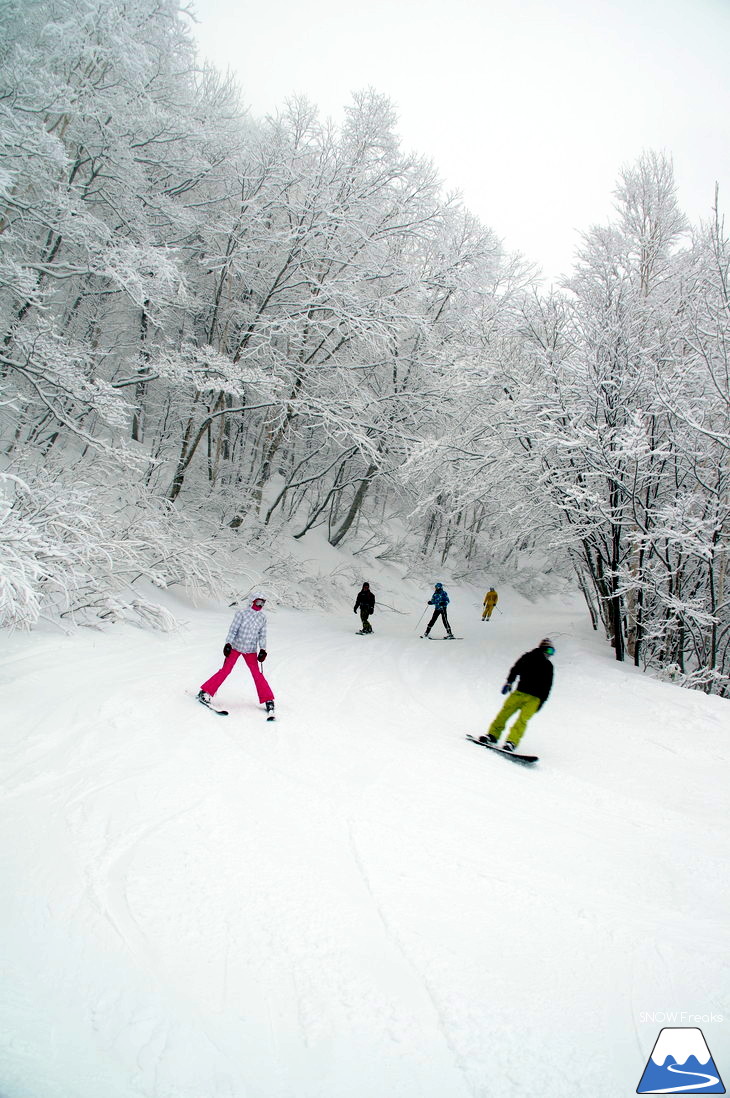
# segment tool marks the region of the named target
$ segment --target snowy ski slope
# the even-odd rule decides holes
[[[425,642],[415,629],[427,592],[410,615],[376,611],[374,637],[358,637],[352,609],[315,616],[270,605],[268,674],[277,695],[277,723],[267,725],[244,669],[237,670],[216,698],[231,714],[216,718],[186,695],[217,667],[232,610],[185,611],[188,627],[166,637],[124,627],[102,634],[6,636],[2,639],[0,765],[0,1096],[10,1098],[610,1098],[633,1095],[660,1027],[641,1018],[647,1011],[726,1015],[701,1026],[720,1072],[730,1077],[728,820],[729,703],[660,683],[614,661],[577,603],[532,605],[505,590],[491,623],[480,622],[481,593],[448,585],[459,644]],[[541,760],[529,770],[477,748],[463,738],[483,731],[502,701],[499,689],[513,660],[547,633],[556,640],[556,687],[522,743]]]

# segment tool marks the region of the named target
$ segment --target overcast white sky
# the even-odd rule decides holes
[[[578,231],[609,217],[617,172],[647,148],[666,151],[673,156],[681,206],[693,221],[710,214],[716,180],[720,183],[721,206],[730,212],[730,0],[371,0],[357,5],[349,0],[276,0],[247,4],[237,0],[193,0],[200,51],[220,68],[234,70],[253,114],[271,114],[292,94],[304,94],[325,114],[339,120],[352,91],[371,86],[390,97],[398,112],[403,145],[433,158],[447,187],[461,191],[467,205],[513,249],[540,263],[550,279],[569,269]]]

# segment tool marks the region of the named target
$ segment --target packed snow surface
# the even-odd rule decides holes
[[[164,636],[123,627],[97,633],[11,635],[3,638],[0,841],[0,1095],[4,1098],[506,1098],[517,1096],[613,1098],[634,1093],[661,1026],[645,1019],[645,1011],[726,1012],[730,990],[727,802],[730,711],[727,701],[655,681],[615,661],[577,602],[530,604],[505,589],[491,623],[481,623],[481,592],[447,585],[457,642],[419,639],[418,615],[430,593],[401,587],[374,616],[375,636],[360,637],[351,606],[314,615],[269,604],[268,676],[277,696],[277,723],[267,723],[241,663],[215,699],[231,716],[220,718],[194,702],[194,691],[219,666],[231,608],[181,609],[185,628]],[[541,758],[529,769],[465,740],[484,731],[503,700],[499,690],[513,661],[547,634],[556,642],[554,694],[528,727],[523,747]],[[730,1018],[702,1026],[719,1070],[730,1074]]]

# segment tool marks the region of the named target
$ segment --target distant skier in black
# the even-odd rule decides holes
[[[427,605],[434,605],[434,613],[424,632],[423,637],[428,637],[433,626],[440,616],[446,629],[448,639],[454,639],[447,616],[446,608],[450,600],[446,591],[441,582],[435,584],[434,592]]]
[[[548,657],[554,655],[556,649],[549,638],[544,638],[536,648],[522,655],[510,671],[501,693],[509,695],[514,681],[519,675],[518,689],[504,703],[485,736],[478,737],[482,743],[497,744],[508,720],[514,713],[519,712],[519,716],[512,727],[503,746],[503,751],[515,751],[521,740],[529,720],[542,706],[549,696],[553,681],[553,666]]]
[[[362,588],[357,596],[354,608],[356,614],[359,608],[362,625],[361,634],[370,634],[374,632],[368,620],[374,611],[375,601],[374,593],[370,589],[369,582],[363,582]]]

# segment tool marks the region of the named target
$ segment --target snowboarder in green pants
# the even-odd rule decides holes
[[[544,638],[537,648],[523,654],[511,669],[501,693],[509,695],[514,681],[519,675],[518,689],[506,699],[501,709],[494,719],[486,735],[478,738],[484,743],[497,744],[508,720],[519,711],[519,717],[514,723],[503,746],[505,751],[515,751],[525,732],[527,723],[542,706],[549,695],[553,680],[553,666],[548,657],[554,655],[555,649],[549,638]]]

